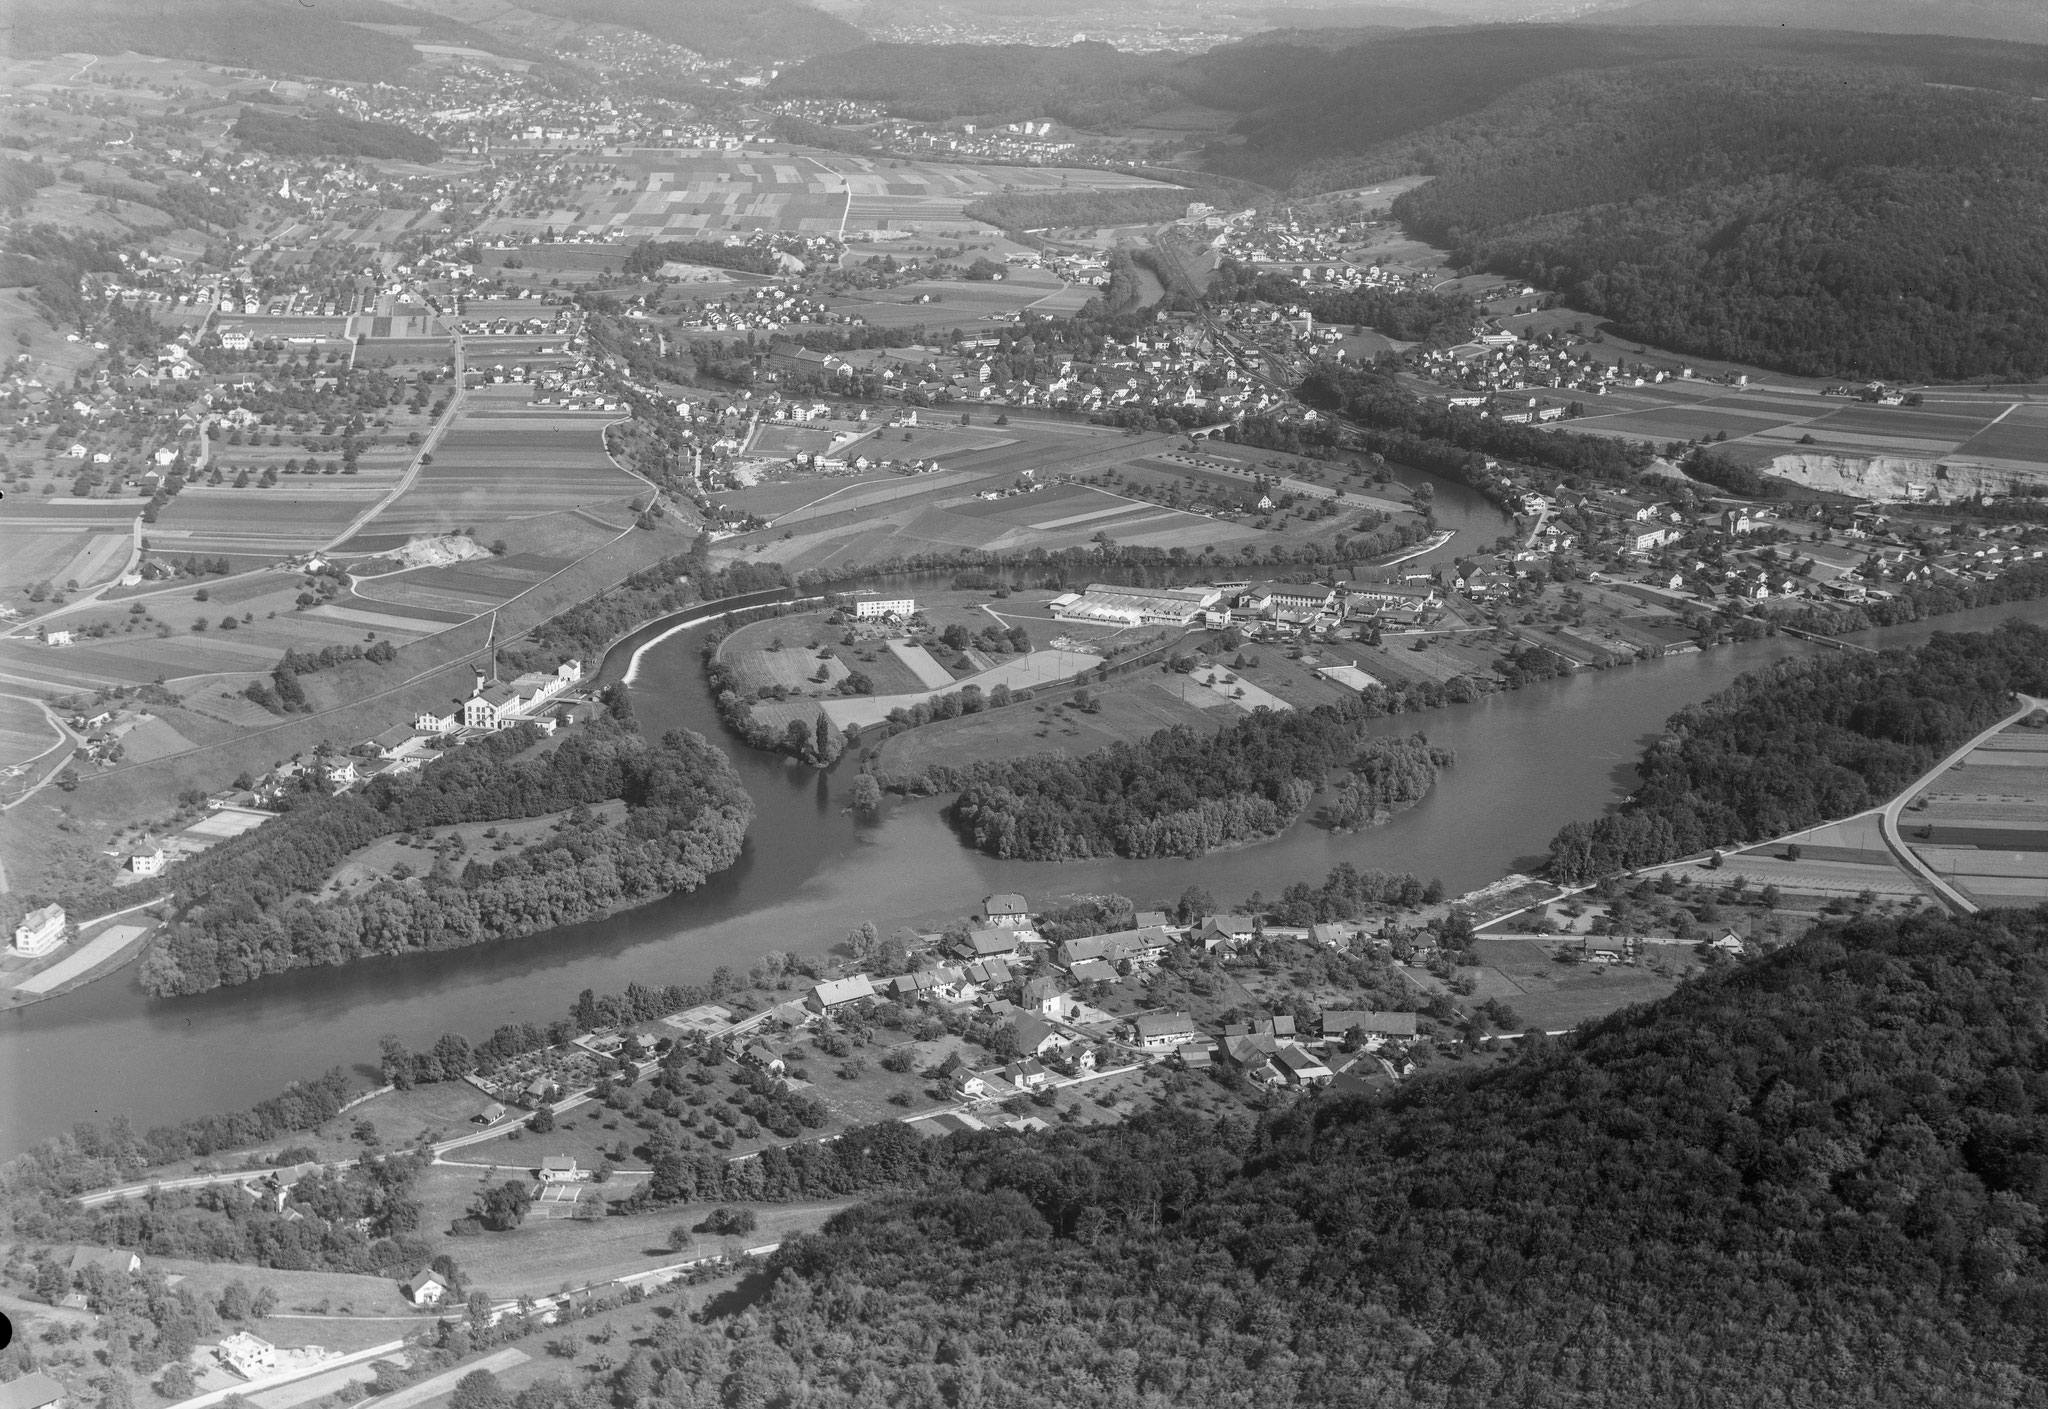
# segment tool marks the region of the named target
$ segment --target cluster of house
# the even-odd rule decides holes
[[[1548,334],[1532,340],[1511,332],[1487,332],[1457,347],[1418,351],[1408,360],[1417,371],[1455,390],[1446,398],[1450,405],[1482,410],[1505,420],[1522,423],[1558,419],[1566,413],[1563,407],[1542,407],[1532,399],[1511,394],[1532,389],[1565,390],[1604,396],[1612,388],[1642,386],[1695,378],[1694,368],[1682,365],[1675,370],[1640,362],[1632,367],[1619,355],[1609,365],[1566,334]]]
[[[1133,929],[1046,943],[1035,929],[1025,896],[1001,893],[985,898],[978,925],[955,939],[906,931],[902,941],[935,957],[914,972],[881,979],[862,974],[816,983],[802,999],[762,1014],[725,1035],[735,1059],[783,1077],[786,1061],[761,1035],[769,1018],[799,1025],[855,1005],[881,1001],[981,1011],[1015,1031],[1016,1057],[984,1068],[955,1053],[939,1074],[962,1099],[997,1098],[1041,1089],[1062,1073],[1078,1075],[1093,1071],[1115,1040],[1137,1060],[1171,1058],[1192,1069],[1225,1060],[1260,1085],[1324,1085],[1354,1068],[1359,1079],[1392,1071],[1375,1060],[1383,1045],[1417,1036],[1414,1013],[1325,1012],[1318,1035],[1296,1034],[1294,1018],[1282,1016],[1202,1034],[1187,1013],[1152,1013],[1122,1020],[1091,1005],[1091,996],[1155,968],[1177,949],[1232,952],[1262,935],[1290,937],[1333,948],[1346,948],[1365,939],[1358,926],[1330,924],[1274,929],[1243,913],[1218,913],[1192,925],[1177,925],[1163,912],[1138,912]]]
[[[373,738],[381,757],[392,759],[415,756],[424,749],[427,738],[453,735],[465,731],[482,733],[505,729],[522,722],[532,722],[552,734],[556,721],[538,711],[583,679],[582,662],[571,659],[550,672],[524,672],[509,683],[496,679],[495,664],[490,675],[478,667],[472,694],[447,712],[421,712],[410,730],[396,728]]]
[[[1383,626],[1418,624],[1440,611],[1443,600],[1432,578],[1419,573],[1413,581],[1378,583],[1227,582],[1180,588],[1159,588],[1093,583],[1080,592],[1063,594],[1048,604],[1054,617],[1131,626],[1158,624],[1180,626],[1272,625],[1293,630],[1320,629],[1348,622]]]
[[[879,381],[882,394],[928,403],[969,401],[998,407],[1045,408],[1087,413],[1134,408],[1172,414],[1183,421],[1220,422],[1293,404],[1287,397],[1254,378],[1238,356],[1215,344],[1206,330],[1191,321],[1177,319],[1125,339],[1107,338],[1093,362],[1068,356],[1048,360],[1033,378],[1017,375],[998,338],[964,338],[945,350],[919,346],[820,353],[785,344],[770,348],[769,368],[777,376],[810,376],[829,387],[869,375]],[[1013,343],[1012,352],[1029,358],[1036,348],[1028,334]]]
[[[795,287],[775,285],[727,295],[723,300],[700,302],[686,317],[682,326],[695,330],[720,332],[774,330],[799,325],[845,324],[852,321],[847,315],[833,312],[824,301]],[[695,266],[664,265],[660,273],[669,278],[682,277]]]

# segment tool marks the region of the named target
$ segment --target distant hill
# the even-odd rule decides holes
[[[292,74],[357,81],[393,80],[419,59],[410,39],[361,27],[363,22],[418,27],[424,41],[460,44],[529,58],[467,25],[377,0],[323,0],[319,5],[281,4],[273,0],[18,0],[11,10],[11,28],[0,29],[0,39],[10,57],[68,52],[117,53],[125,50],[252,69],[269,74]]]
[[[1605,24],[1686,25],[1782,25],[1803,29],[1851,30],[1868,33],[1921,34],[2048,43],[2048,5],[2039,0],[1636,0],[1613,9],[1579,13],[1577,20]]]
[[[525,9],[588,23],[615,24],[715,57],[756,60],[801,58],[867,43],[867,36],[855,26],[796,0],[520,0]]]
[[[882,104],[898,116],[927,121],[975,115],[1016,121],[1054,119],[1084,126],[1116,126],[1181,100],[1166,80],[1176,65],[1171,56],[1127,54],[1103,42],[1083,42],[1065,46],[872,44],[818,55],[778,78],[773,91],[780,97],[834,97]]]
[[[662,1343],[638,1384],[658,1375],[674,1403],[754,1384],[815,1404],[1414,1406],[1419,1409],[1494,1406],[1884,1409],[2039,1404],[2048,1390],[2038,1339],[2048,1288],[2041,1223],[2048,1195],[2047,913],[2018,911],[1819,927],[1787,949],[1700,980],[1565,1039],[1524,1038],[1502,1064],[1478,1071],[1441,1062],[1382,1097],[1308,1096],[1258,1123],[1144,1110],[1120,1126],[952,1136],[949,1177],[928,1191],[876,1197],[782,1247],[743,1332]],[[1207,1076],[1160,1074],[1162,1106]]]

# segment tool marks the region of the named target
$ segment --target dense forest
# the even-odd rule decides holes
[[[1568,823],[1551,843],[1550,870],[1559,881],[1583,881],[1737,842],[1758,841],[1871,808],[1896,794],[1958,744],[2012,708],[2011,693],[2048,693],[2048,629],[2014,620],[1988,633],[1939,634],[1918,649],[1870,654],[1851,651],[1777,663],[1743,676],[1731,687],[1674,715],[1638,765],[1643,785],[1616,811],[1591,823]]]
[[[1331,825],[1349,828],[1374,824],[1424,796],[1452,755],[1417,736],[1407,740],[1368,736],[1366,705],[1347,701],[1303,711],[1259,711],[1213,735],[1199,735],[1184,726],[1159,731],[1140,744],[1121,743],[1078,758],[1049,753],[953,770],[944,783],[961,789],[948,814],[969,843],[996,857],[1047,860],[1116,854],[1129,857],[1198,856],[1213,848],[1271,837],[1293,823],[1327,780],[1338,789],[1329,810]]]
[[[698,885],[736,861],[753,806],[725,757],[695,734],[672,733],[656,745],[602,718],[534,757],[521,757],[541,739],[537,727],[523,724],[450,753],[408,779],[378,778],[361,790],[331,796],[316,787],[286,798],[280,819],[183,863],[175,871],[174,920],[151,949],[140,974],[144,986],[157,995],[196,993],[298,967],[344,963],[366,956],[451,948],[550,929]],[[569,824],[498,859],[461,859],[460,847],[442,847],[424,875],[394,874],[339,895],[316,897],[343,859],[382,837],[469,822],[541,816],[567,811]],[[625,818],[607,826],[587,808],[615,798],[627,804]]]
[[[781,265],[775,253],[764,248],[705,241],[650,241],[635,245],[622,262],[621,272],[630,276],[644,276],[657,272],[664,263],[671,261],[759,274],[772,274],[780,271]]]
[[[667,1404],[693,1403],[745,1363],[815,1405],[886,1403],[1573,1405],[2010,1405],[2044,1395],[2042,1202],[2048,1198],[2048,1059],[2037,1014],[2048,1000],[2048,919],[2038,912],[1824,926],[1773,956],[1720,973],[1563,1040],[1525,1039],[1509,1061],[1480,1071],[1439,1070],[1385,1100],[1315,1098],[1250,1128],[1168,1111],[1115,1128],[959,1137],[951,1186],[870,1200],[776,1254],[774,1286],[742,1333],[676,1362]]]
[[[273,154],[288,157],[339,156],[408,160],[421,163],[435,161],[441,152],[433,140],[395,124],[329,114],[301,117],[245,104],[230,134],[244,143]]]
[[[1418,236],[1452,247],[1454,261],[1505,271],[1562,292],[1573,305],[1612,319],[1624,335],[1702,355],[1764,363],[1807,375],[1867,375],[1901,379],[2030,378],[2048,369],[2048,256],[2036,234],[2048,191],[2048,117],[2040,104],[2008,95],[1934,88],[1909,75],[1859,74],[1816,105],[1813,91],[1830,77],[1809,67],[1716,64],[1571,75],[1535,85],[1478,115],[1409,142],[1418,165],[1438,178],[1400,199],[1395,211]]]

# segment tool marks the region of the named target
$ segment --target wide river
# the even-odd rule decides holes
[[[645,730],[691,727],[726,746],[759,808],[742,861],[702,889],[606,920],[477,948],[298,972],[192,998],[152,1001],[135,985],[133,968],[71,994],[0,1016],[0,1155],[70,1127],[126,1113],[141,1127],[249,1105],[296,1079],[374,1059],[379,1034],[393,1033],[417,1047],[452,1029],[479,1040],[501,1023],[562,1017],[580,990],[705,980],[720,963],[746,969],[764,950],[822,950],[865,919],[880,925],[963,914],[991,891],[1021,891],[1037,900],[1068,892],[1120,892],[1142,902],[1169,900],[1196,883],[1226,904],[1322,873],[1339,861],[1439,878],[1455,893],[1537,863],[1559,825],[1600,814],[1634,786],[1633,761],[1671,713],[1723,687],[1745,669],[1821,648],[1785,637],[1555,680],[1479,702],[1386,720],[1387,732],[1421,731],[1458,754],[1423,804],[1368,833],[1336,837],[1305,824],[1264,845],[1190,861],[996,862],[960,846],[941,818],[939,800],[894,801],[873,821],[844,813],[850,770],[825,774],[741,749],[723,737],[700,677],[699,630],[686,630],[646,653],[632,691]],[[1937,630],[1983,629],[2013,614],[2048,622],[2048,601],[1863,634],[1868,645],[1912,644]],[[1484,504],[1447,504],[1449,485],[1437,490],[1444,526],[1500,533],[1500,517]]]

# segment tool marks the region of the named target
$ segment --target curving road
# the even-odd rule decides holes
[[[1913,798],[1982,744],[2048,702],[2021,694],[2018,708],[1959,747],[1887,803],[1882,812],[1882,833],[1887,846],[1902,865],[1959,914],[1975,914],[1980,907],[1941,877],[1905,843],[1899,829],[1900,813]]]

